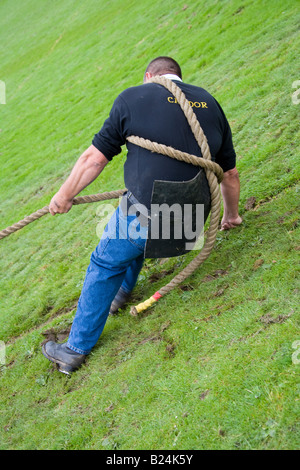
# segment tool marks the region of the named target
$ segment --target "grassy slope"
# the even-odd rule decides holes
[[[192,2],[187,3],[136,1],[52,1],[50,10],[44,2],[7,0],[0,3],[1,78],[7,86],[7,104],[1,107],[1,184],[0,223],[3,228],[46,204],[106,117],[113,100],[123,88],[140,83],[145,65],[156,55],[173,55],[182,65],[185,80],[207,88],[221,103],[232,126],[242,186],[240,211],[244,212],[244,226],[232,233],[219,233],[214,251],[203,267],[182,288],[174,291],[141,319],[130,318],[126,309],[119,317],[109,320],[103,336],[86,365],[69,379],[55,372],[39,352],[46,329],[61,333],[69,329],[91,251],[96,243],[96,205],[77,207],[67,216],[44,218],[1,242],[1,314],[0,338],[7,343],[7,366],[1,370],[1,407],[0,424],[1,448],[68,448],[172,449],[225,448],[296,448],[299,442],[296,424],[297,406],[299,402],[298,366],[292,362],[292,342],[300,338],[296,320],[296,304],[297,206],[299,167],[296,152],[299,145],[299,107],[291,102],[292,84],[299,76],[296,64],[298,18],[296,1]],[[171,269],[180,269],[185,260],[169,259],[163,266],[157,261],[148,261],[136,291],[136,300],[146,298],[172,277]],[[84,194],[124,187],[121,164],[126,160],[124,152]],[[256,210],[244,211],[244,204],[251,195],[257,198]]]

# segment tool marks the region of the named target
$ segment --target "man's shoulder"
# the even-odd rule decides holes
[[[118,101],[122,101],[129,106],[134,105],[138,103],[144,103],[145,105],[155,99],[160,100],[164,96],[171,93],[167,89],[162,86],[155,83],[147,83],[136,86],[130,87],[124,90],[120,93],[118,97]],[[181,89],[188,99],[193,99],[197,101],[209,102],[215,106],[216,105],[216,101],[212,95],[208,91],[203,88],[199,86],[194,85],[185,82],[177,81],[176,83]]]
[[[204,88],[200,86],[199,86],[184,82],[183,81],[180,85],[180,87],[184,93],[185,92],[190,93],[196,95],[205,95],[214,99],[212,95]]]
[[[124,105],[130,108],[133,106],[141,106],[143,107],[149,105],[155,98],[158,99],[162,92],[164,94],[168,91],[165,89],[158,93],[157,92],[157,85],[153,83],[146,83],[148,84],[143,84],[136,86],[130,87],[122,91],[117,98],[117,101],[120,105],[120,101]]]
[[[153,93],[154,90],[157,90],[157,87],[163,88],[163,86],[155,83],[147,83],[136,86],[130,87],[121,92],[119,96],[123,98],[139,96],[140,95],[145,95]],[[183,91],[187,91],[191,93],[198,94],[206,94],[212,96],[207,90],[202,87],[191,84],[186,82],[180,81],[175,82]]]
[[[129,87],[122,91],[119,96],[124,99],[128,99],[129,98],[138,96],[142,94],[145,94],[148,90],[149,92],[149,84],[141,84],[141,85]]]

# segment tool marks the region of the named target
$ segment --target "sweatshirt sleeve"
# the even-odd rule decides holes
[[[98,133],[94,135],[92,143],[98,150],[102,152],[107,159],[110,160],[121,152],[121,147],[125,144],[128,133],[128,125],[130,118],[129,112],[126,103],[120,94],[115,101],[110,112],[109,116]]]
[[[223,129],[222,144],[216,156],[215,161],[220,165],[224,172],[233,169],[236,165],[236,153],[234,148],[230,126],[224,112],[219,103],[215,100],[221,112],[222,116],[222,124]]]

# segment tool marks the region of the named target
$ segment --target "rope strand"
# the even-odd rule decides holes
[[[19,230],[34,221],[49,213],[49,206],[45,206],[16,223],[9,227],[0,231],[0,240]],[[73,205],[78,205],[86,203],[90,203],[95,202],[112,199],[120,197],[127,190],[125,189],[121,190],[118,190],[110,192],[106,192],[93,195],[80,196],[73,199]]]

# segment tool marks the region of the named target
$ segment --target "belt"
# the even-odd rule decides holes
[[[147,208],[147,207],[140,203],[136,198],[131,191],[127,191],[123,196],[120,203],[120,207],[122,211],[125,216],[132,215],[136,215],[137,218],[138,216],[139,223],[143,226],[148,226],[148,222],[150,218],[150,212]],[[135,210],[130,210],[131,206],[137,206],[133,209]]]

